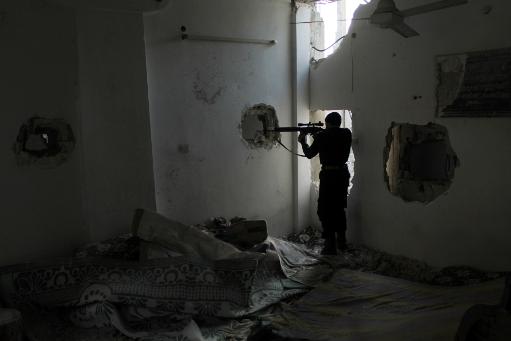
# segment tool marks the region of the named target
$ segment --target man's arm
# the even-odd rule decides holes
[[[309,159],[310,159],[317,155],[319,152],[318,142],[315,139],[310,147],[307,143],[306,135],[308,134],[300,133],[298,137],[298,140],[300,143],[305,156]]]

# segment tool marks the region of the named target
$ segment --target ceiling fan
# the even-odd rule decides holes
[[[456,6],[466,4],[469,0],[444,0],[431,3],[424,5],[411,8],[402,11],[398,10],[393,0],[380,0],[374,12],[369,19],[371,23],[379,26],[382,28],[390,28],[406,38],[419,35],[419,33],[405,23],[404,18],[421,14]]]

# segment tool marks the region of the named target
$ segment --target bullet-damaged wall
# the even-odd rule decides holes
[[[80,178],[80,123],[76,105],[78,72],[75,20],[72,10],[48,8],[37,2],[21,0],[17,1],[1,1],[0,6],[0,112],[2,132],[0,136],[0,175],[3,198],[0,210],[1,221],[0,236],[0,265],[32,260],[45,256],[52,256],[71,251],[75,247],[88,240],[88,232],[85,226],[81,209],[82,204]],[[16,141],[20,128],[30,118],[36,116],[52,119],[62,119],[72,130],[77,141],[76,146],[63,163],[51,162],[20,162]]]
[[[511,3],[503,0],[491,0],[483,2],[472,1],[464,5],[407,18],[406,22],[419,32],[420,36],[407,39],[390,30],[384,30],[365,21],[355,21],[348,35],[337,52],[311,70],[312,108],[346,108],[353,112],[354,137],[359,140],[354,146],[356,160],[353,192],[356,200],[349,203],[349,234],[353,240],[394,253],[401,254],[442,266],[464,264],[491,270],[509,270],[511,266],[510,229],[511,216],[508,204],[511,200],[511,134],[511,118],[440,118],[436,116],[436,75],[435,56],[507,47],[511,46],[509,14],[511,10]],[[407,203],[388,192],[383,175],[383,151],[387,132],[393,121],[414,124],[439,123],[447,128],[452,146],[461,161],[448,192],[427,205],[419,203]],[[355,17],[368,17],[374,10],[377,1],[359,8]],[[424,4],[426,1],[396,1],[397,6],[404,9]]]
[[[263,103],[275,108],[280,125],[290,125],[292,120],[291,93],[290,21],[291,5],[289,1],[220,0],[212,2],[194,0],[172,2],[162,13],[145,15],[145,34],[156,197],[158,212],[186,223],[199,223],[213,216],[223,215],[229,218],[236,215],[267,220],[271,234],[280,235],[291,231],[293,218],[292,155],[281,148],[252,148],[243,141],[240,126],[244,111],[251,106]],[[211,41],[181,40],[181,26],[185,26],[187,34],[231,38],[277,40],[277,44],[270,45]],[[281,138],[286,145],[291,145],[291,133]]]
[[[87,242],[130,232],[131,218],[136,207],[155,209],[145,62],[144,27],[141,13],[120,13],[73,7],[74,1],[1,1],[0,8],[0,39],[2,46],[0,57],[0,110],[3,119],[1,180],[6,197],[0,210],[3,226],[0,230],[0,265],[35,260],[47,257],[71,255],[75,248]],[[35,132],[42,128],[48,134],[59,130],[58,142],[60,153],[33,158],[25,149],[37,150],[44,145]],[[16,139],[26,136],[20,129],[24,124],[31,140],[28,145]]]
[[[83,178],[84,206],[91,239],[95,241],[130,232],[131,220],[135,208],[155,209],[154,188],[146,74],[143,18],[141,13],[129,13],[80,9],[77,13],[77,27],[80,88],[79,106],[82,124],[83,158],[84,165]]]

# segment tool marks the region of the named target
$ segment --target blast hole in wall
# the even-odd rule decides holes
[[[356,10],[360,5],[366,5],[368,0],[347,0],[341,1],[325,0],[317,1],[308,1],[315,4],[311,19],[311,45],[315,47],[311,52],[314,60],[325,58],[334,53],[341,43],[334,43],[349,32],[353,17]]]
[[[242,114],[242,118],[240,126],[243,140],[251,147],[256,148],[261,148],[270,149],[277,144],[280,138],[280,133],[273,131],[278,126],[278,120],[275,109],[273,106],[265,104],[258,104],[244,110]]]
[[[431,123],[424,125],[418,125],[406,123],[397,123],[393,122],[387,133],[386,144],[384,151],[384,178],[390,192],[406,201],[415,201],[427,203],[432,201],[442,194],[446,193],[450,186],[455,174],[455,168],[459,166],[459,161],[456,154],[450,144],[447,129],[439,124]]]
[[[39,117],[32,117],[25,122],[20,128],[14,148],[17,159],[18,165],[32,165],[40,166],[44,168],[50,168],[58,166],[67,160],[75,145],[75,140],[70,125],[61,119],[50,119]]]

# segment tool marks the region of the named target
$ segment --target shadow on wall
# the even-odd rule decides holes
[[[430,123],[423,125],[418,125],[406,123],[402,124],[393,122],[388,131],[384,153],[384,178],[390,192],[406,201],[414,201],[429,203],[448,190],[454,177],[455,168],[459,166],[459,161],[450,144],[447,129],[441,125]]]

